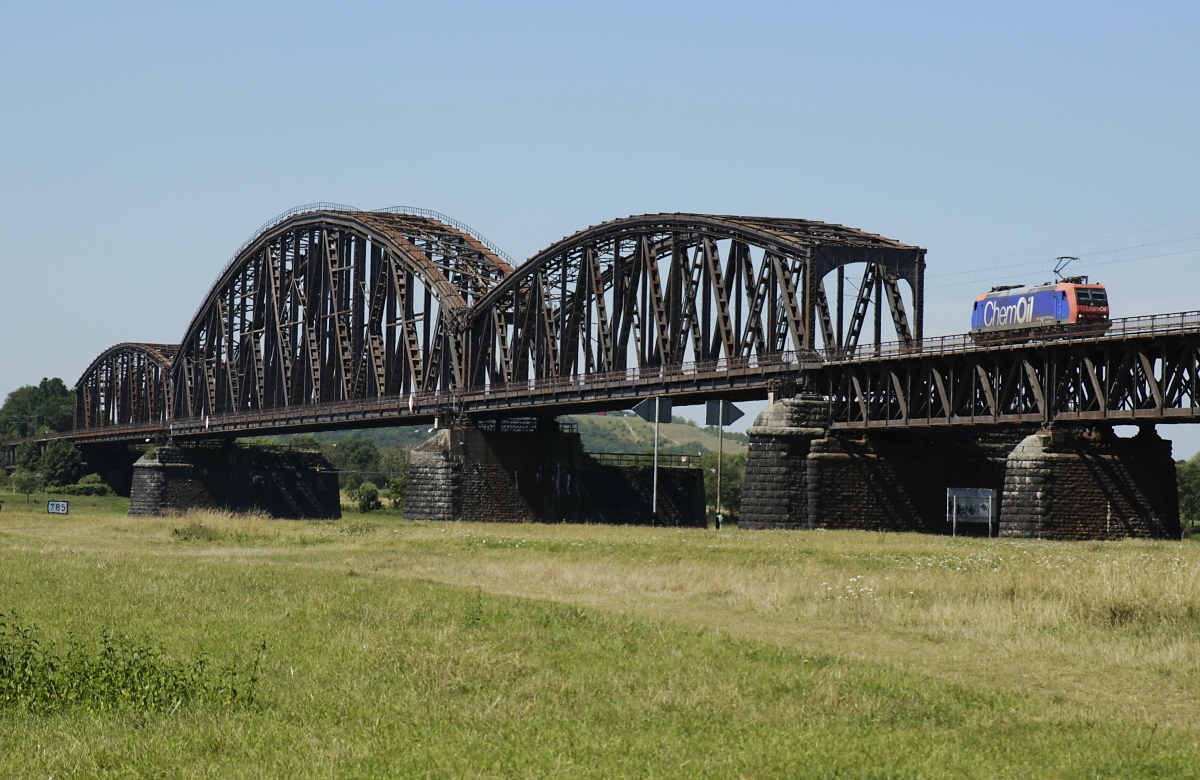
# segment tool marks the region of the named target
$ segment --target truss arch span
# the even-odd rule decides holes
[[[330,203],[295,209],[271,221],[241,247],[214,284],[187,329],[172,369],[174,417],[194,417],[448,389],[461,384],[466,353],[459,334],[469,309],[513,270],[505,255],[465,226],[429,211],[410,209],[362,211]]]
[[[922,337],[924,250],[873,234],[833,224],[795,219],[673,213],[628,217],[589,227],[544,249],[508,276],[471,309],[471,382],[476,385],[714,362],[776,360],[788,353],[846,354],[867,344],[900,341],[915,345]],[[854,263],[866,269],[862,279],[845,272]],[[871,313],[878,326],[868,332]]]
[[[105,350],[87,368],[75,385],[76,404],[74,428],[78,430],[117,425],[162,422],[169,418],[171,398],[171,364],[179,349],[177,345],[138,343],[122,343]]]

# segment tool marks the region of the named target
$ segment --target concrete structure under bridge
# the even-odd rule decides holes
[[[366,212],[327,203],[293,210],[267,223],[233,254],[176,345],[129,342],[103,351],[77,382],[76,429],[64,436],[80,447],[95,470],[134,442],[186,448],[248,436],[435,422],[445,433],[417,453],[413,511],[431,517],[586,519],[605,515],[604,503],[585,498],[605,473],[548,422],[558,415],[629,408],[642,398],[668,395],[676,404],[772,398],[753,429],[741,516],[745,528],[856,527],[943,532],[945,488],[989,488],[1000,493],[1000,534],[1059,538],[1170,537],[1180,532],[1170,448],[1154,431],[1158,423],[1200,422],[1200,312],[1114,320],[1107,329],[979,344],[964,336],[929,338],[923,332],[926,250],[856,229],[798,219],[686,214],[643,215],[601,223],[556,242],[519,266],[467,226],[433,212],[405,208]],[[634,477],[604,483],[603,492],[635,500],[642,487]],[[1112,426],[1133,423],[1143,430],[1132,440],[1114,437]],[[541,419],[530,432],[505,431],[515,418]],[[7,444],[4,457],[13,464],[17,443]]]

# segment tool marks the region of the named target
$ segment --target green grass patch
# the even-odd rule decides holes
[[[69,516],[74,515],[92,517],[128,513],[129,501],[128,497],[110,496],[72,496],[39,492],[27,497],[23,494],[11,493],[0,494],[0,522],[9,515],[47,514],[47,502],[67,500],[69,504]],[[60,514],[53,517],[64,518]]]
[[[0,609],[20,612],[38,645],[61,661],[75,637],[102,637],[80,652],[90,663],[102,654],[104,626],[122,627],[120,658],[160,659],[146,676],[182,677],[205,657],[209,692],[183,705],[0,707],[0,776],[367,777],[1018,777],[1189,777],[1200,768],[1198,638],[1191,587],[1200,552],[1194,545],[1061,545],[865,534],[765,534],[558,526],[491,526],[389,522],[291,523],[239,517],[55,521],[34,514],[0,519]],[[259,657],[252,706],[227,706],[219,696],[221,669],[235,665],[239,686],[251,677],[258,637],[271,649]]]

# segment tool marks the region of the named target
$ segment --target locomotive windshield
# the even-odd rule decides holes
[[[1103,307],[1109,306],[1105,289],[1098,289],[1076,288],[1076,292],[1077,300],[1080,305]]]

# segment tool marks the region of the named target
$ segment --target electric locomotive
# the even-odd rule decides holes
[[[1105,287],[1099,284],[1089,284],[1087,276],[1078,276],[1027,288],[1017,285],[995,287],[975,299],[970,334],[976,342],[986,342],[1059,337],[1084,333],[1100,333],[1110,328],[1108,299]]]

